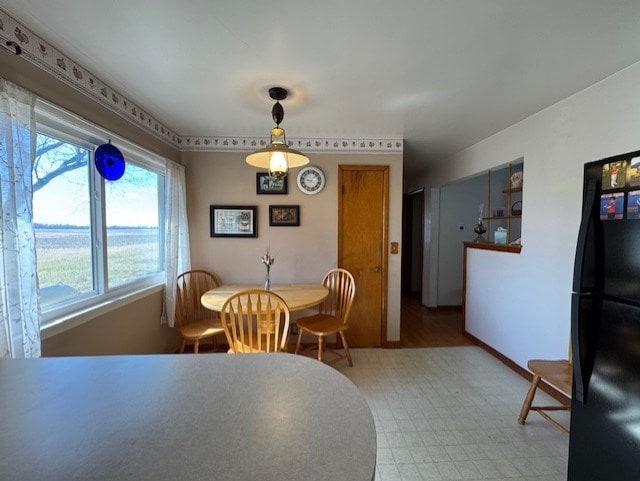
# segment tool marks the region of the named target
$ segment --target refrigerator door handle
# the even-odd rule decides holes
[[[573,291],[580,294],[583,290],[582,282],[583,280],[583,271],[587,246],[591,229],[595,229],[595,218],[598,214],[596,201],[599,188],[599,182],[595,179],[590,179],[587,186],[586,191],[578,237],[574,268]]]
[[[586,400],[592,365],[587,357],[592,350],[589,346],[584,346],[584,342],[596,342],[594,338],[594,326],[584,325],[595,320],[592,318],[586,320],[582,318],[584,314],[581,308],[581,300],[587,298],[593,298],[603,291],[603,261],[602,254],[604,247],[604,240],[601,222],[599,218],[599,199],[600,185],[598,179],[590,179],[587,186],[578,238],[574,270],[574,292],[571,309],[571,347],[573,355],[574,384],[573,389],[575,398],[584,404]],[[588,273],[584,269],[588,254],[590,257],[592,272]],[[585,275],[592,276],[592,285],[585,286]]]
[[[586,393],[582,358],[582,354],[580,347],[580,330],[579,326],[580,310],[580,295],[575,293],[572,297],[571,316],[571,348],[573,356],[573,398],[586,405]]]

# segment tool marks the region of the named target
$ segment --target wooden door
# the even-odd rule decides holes
[[[387,255],[389,170],[388,166],[359,166],[340,165],[339,170],[338,257],[339,266],[349,270],[354,276],[356,284],[356,294],[346,334],[348,345],[358,347],[386,345],[387,271]]]

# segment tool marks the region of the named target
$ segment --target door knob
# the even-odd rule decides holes
[[[374,269],[375,272],[378,273],[382,271],[382,266],[378,265],[379,266],[375,266]]]

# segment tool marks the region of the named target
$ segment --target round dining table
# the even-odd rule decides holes
[[[50,358],[0,360],[0,478],[4,481],[46,480],[53,481],[172,480],[306,480],[369,481],[373,479],[376,459],[376,435],[373,417],[366,400],[351,381],[334,369],[305,357],[281,353],[266,354],[154,355]]]
[[[271,291],[279,295],[286,303],[290,311],[295,311],[309,308],[321,303],[329,295],[329,291],[323,284],[276,284],[271,287]],[[250,289],[263,289],[264,285],[233,284],[235,285],[223,285],[210,290],[201,296],[201,302],[204,307],[219,312],[221,311],[224,304],[229,297],[239,291]]]

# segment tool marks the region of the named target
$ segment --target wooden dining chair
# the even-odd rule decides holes
[[[220,285],[218,278],[213,274],[204,270],[190,270],[179,275],[177,279],[176,306],[175,314],[176,328],[183,338],[178,352],[184,352],[187,342],[193,342],[194,353],[198,353],[201,339],[212,338],[214,347],[216,346],[215,337],[224,332],[218,313],[202,306],[200,299],[205,292]]]
[[[568,429],[548,415],[545,411],[566,411],[570,410],[570,400],[572,392],[572,368],[573,357],[570,347],[569,352],[568,360],[551,360],[533,359],[528,361],[527,366],[529,370],[533,373],[533,378],[529,389],[525,397],[518,420],[519,424],[524,425],[526,421],[529,411],[533,410],[537,412],[561,431],[568,433]],[[540,382],[544,382],[550,385],[568,398],[566,401],[559,405],[547,406],[534,406],[533,401]]]
[[[355,281],[352,274],[348,270],[341,268],[336,268],[327,272],[323,279],[323,285],[329,289],[329,296],[320,304],[318,313],[314,315],[297,319],[296,324],[299,331],[295,353],[301,353],[301,343],[303,334],[308,333],[316,337],[318,342],[304,348],[303,352],[311,351],[317,348],[317,359],[323,362],[323,351],[328,350],[337,356],[330,363],[346,358],[350,366],[354,366],[344,334],[348,327],[349,316],[355,295]],[[343,354],[326,345],[326,337],[336,334],[336,345],[338,335],[342,342]]]
[[[290,312],[286,303],[280,296],[273,292],[259,289],[251,289],[238,292],[229,297],[222,307],[220,314],[224,331],[230,347],[229,353],[278,352],[287,350],[287,346],[289,334]]]

